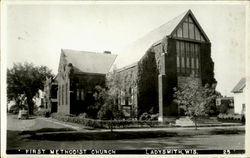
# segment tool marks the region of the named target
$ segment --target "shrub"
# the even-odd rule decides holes
[[[11,106],[8,112],[14,114],[18,114],[20,108],[18,107],[20,106],[14,105],[12,106]]]
[[[229,103],[227,102],[223,102],[218,108],[219,112],[222,113],[227,113],[229,109]]]
[[[23,105],[16,105],[18,104],[11,106],[8,112],[14,114],[18,114],[19,112],[19,110],[25,109],[23,110],[28,110],[27,106]]]
[[[238,120],[243,121],[244,117],[244,115],[238,114],[226,114],[220,113],[217,117],[218,119],[227,120]]]
[[[156,114],[152,114],[144,113],[140,116],[139,120],[148,120],[149,121],[158,120],[159,113],[158,115],[158,113]]]
[[[35,115],[40,116],[46,117],[50,117],[50,113],[51,114],[49,110],[47,109],[42,109],[40,110],[35,112]]]
[[[81,113],[77,116],[80,118],[88,118],[88,114],[86,113]]]
[[[158,120],[159,114],[158,113],[156,114],[152,114],[151,116],[151,120]]]
[[[106,120],[121,119],[123,118],[123,115],[121,111],[119,110],[117,105],[114,105],[112,101],[109,102],[104,104],[98,112],[98,118],[102,120]]]
[[[151,127],[158,126],[158,121],[140,120],[142,121],[132,120],[102,120],[92,119],[82,118],[74,116],[68,116],[61,114],[57,113],[53,113],[52,115],[51,113],[51,117],[62,121],[76,123],[82,124],[82,125],[95,128],[107,128],[105,129],[121,128],[140,127]]]
[[[148,113],[144,113],[140,116],[139,120],[149,120],[151,118],[149,114]]]

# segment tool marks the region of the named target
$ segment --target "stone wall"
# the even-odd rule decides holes
[[[137,118],[138,107],[137,88],[138,66],[136,62],[135,64],[129,65],[129,66],[122,69],[123,70],[118,70],[118,74],[120,90],[120,93],[118,97],[118,104],[120,109],[122,109],[122,106],[131,106],[131,117],[133,118]],[[122,93],[125,95],[121,96],[121,94]]]

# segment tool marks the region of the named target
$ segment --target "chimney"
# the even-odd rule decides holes
[[[104,54],[111,54],[111,51],[104,51]]]

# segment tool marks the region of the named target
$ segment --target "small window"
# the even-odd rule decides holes
[[[81,100],[85,100],[85,98],[84,89],[81,89]]]
[[[177,37],[183,37],[182,34],[182,27],[179,27],[177,31]]]
[[[177,59],[176,63],[177,61],[177,71],[179,71],[180,65],[180,42],[177,41],[176,45]]]
[[[199,31],[197,27],[195,25],[195,39],[200,41],[200,36],[201,36]]]
[[[121,105],[125,105],[126,103],[125,92],[123,91],[121,91]]]
[[[122,109],[123,113],[125,117],[131,117],[131,106],[123,106]]]
[[[58,105],[61,105],[61,86],[59,84],[58,89]]]
[[[188,22],[188,17],[183,20],[186,22]]]
[[[188,23],[184,22],[183,25],[183,36],[184,38],[188,38]]]
[[[77,89],[76,94],[76,100],[78,100],[79,102],[80,98],[80,89]]]
[[[189,26],[189,35],[190,39],[194,39],[194,24],[190,23]]]
[[[205,41],[203,36],[201,34],[201,41],[204,42]]]
[[[64,97],[65,99],[64,92],[64,85],[62,85],[62,105],[64,105]]]
[[[189,17],[189,23],[193,23],[193,21],[191,17]]]
[[[66,104],[68,104],[68,84],[67,82],[65,87],[66,93],[65,97],[66,99]]]
[[[245,114],[245,104],[242,104],[242,114]]]

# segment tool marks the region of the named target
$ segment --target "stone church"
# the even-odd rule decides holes
[[[173,103],[173,87],[181,87],[186,84],[193,84],[196,86],[201,86],[207,83],[210,84],[216,83],[214,76],[214,64],[211,57],[211,44],[209,39],[190,9],[180,15],[147,34],[120,51],[118,58],[109,52],[101,53],[67,50],[62,50],[60,60],[57,78],[58,86],[58,112],[62,112],[68,114],[75,114],[84,112],[86,107],[93,105],[93,88],[97,85],[104,86],[107,74],[115,73],[119,78],[120,93],[117,97],[117,103],[127,118],[137,118],[145,112],[159,113],[159,122],[168,116],[178,115],[178,109],[177,105]],[[110,72],[110,69],[114,62],[123,66]]]
[[[173,87],[181,87],[187,84],[192,84],[195,86],[201,86],[205,84],[211,84],[216,83],[214,76],[214,64],[211,57],[211,44],[209,39],[190,9],[180,15],[152,31],[122,50],[116,61],[118,63],[126,61],[130,61],[138,60],[133,63],[116,70],[116,73],[120,75],[122,87],[118,103],[126,114],[132,118],[140,116],[142,113],[152,111],[152,113],[159,113],[159,121],[161,121],[168,116],[178,115],[178,109],[177,105],[173,103]],[[128,60],[122,60],[122,55],[128,56]]]
[[[89,106],[94,106],[94,98],[93,96],[95,88],[98,85],[105,88],[105,78],[111,67],[116,58],[116,56],[107,51],[103,53],[90,52],[84,51],[79,51],[67,49],[62,49],[59,64],[58,73],[56,79],[58,86],[57,97],[58,103],[57,112],[67,114],[78,114],[83,113],[87,111]]]

